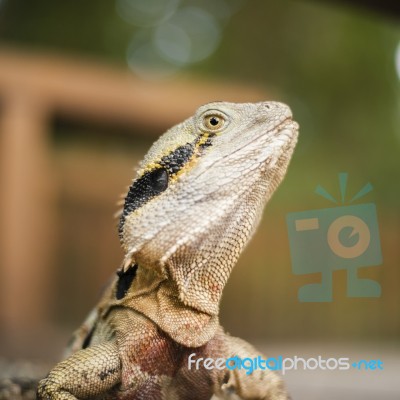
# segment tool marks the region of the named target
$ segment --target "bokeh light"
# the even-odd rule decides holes
[[[156,26],[169,18],[176,10],[181,0],[148,0],[144,1],[140,0],[116,0],[116,9],[119,16],[129,23],[137,26],[146,27]]]
[[[180,10],[166,23],[159,26],[156,31],[154,37],[156,45],[162,55],[171,62],[184,65],[185,64],[198,62],[206,58],[212,54],[219,44],[221,37],[220,29],[216,20],[210,13],[196,7],[187,7]]]
[[[400,81],[400,42],[399,42],[396,48],[395,53],[395,64],[397,75]]]
[[[153,33],[148,31],[139,31],[132,40],[127,50],[127,61],[130,68],[137,75],[144,79],[151,80],[156,80],[165,79],[175,74],[179,70],[178,66],[171,63],[163,57],[154,45],[154,41],[152,39]]]
[[[221,41],[223,27],[229,19],[241,6],[244,0],[234,0],[230,2],[223,0],[206,1],[190,0],[185,1],[171,0],[166,1],[152,0],[147,3],[136,0],[117,0],[116,7],[118,15],[126,21],[137,27],[127,50],[127,63],[134,73],[146,79],[163,79],[175,74],[184,68],[207,59],[214,53]]]

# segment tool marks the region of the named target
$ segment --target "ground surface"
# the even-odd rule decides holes
[[[369,370],[352,368],[348,370],[306,370],[288,371],[284,376],[285,381],[294,400],[400,400],[400,344],[387,344],[380,346],[373,344],[347,345],[315,344],[276,344],[269,349],[265,346],[259,346],[266,354],[275,356],[292,357],[296,356],[305,358],[321,356],[326,359],[333,357],[337,358],[348,357],[352,363],[361,360],[382,360],[383,369]]]
[[[323,359],[348,357],[352,363],[361,360],[381,360],[384,369],[369,370],[352,368],[348,370],[291,370],[286,372],[284,376],[285,381],[293,400],[400,400],[400,343],[380,345],[374,344],[324,344],[320,343],[300,344],[275,343],[270,345],[260,344],[256,347],[262,350],[267,357],[289,357],[316,358],[320,355]],[[0,357],[0,378],[5,376],[44,375],[48,367],[48,363],[35,363],[33,368],[31,363],[19,362],[11,365]]]

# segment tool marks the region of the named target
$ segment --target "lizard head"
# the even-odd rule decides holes
[[[126,266],[133,261],[140,267],[157,271],[175,285],[179,298],[185,305],[213,315],[217,314],[223,288],[237,259],[257,226],[264,206],[284,176],[297,140],[298,126],[292,119],[291,111],[286,105],[276,102],[242,103],[213,102],[200,107],[192,117],[170,129],[155,142],[142,162],[126,197],[119,225],[120,238],[126,254]]]

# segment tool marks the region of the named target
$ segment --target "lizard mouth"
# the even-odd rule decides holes
[[[279,136],[283,136],[287,141],[288,142],[286,146],[284,146],[283,150],[284,152],[287,148],[296,143],[299,129],[299,124],[291,119],[292,118],[288,118],[280,124],[278,125],[274,131],[274,137]]]
[[[273,130],[269,130],[268,132],[262,131],[255,137],[245,143],[229,154],[211,163],[207,168],[197,175],[196,180],[207,171],[219,164],[224,162],[228,159],[235,156],[238,152],[243,152],[246,148],[250,147],[256,143],[260,143],[268,148],[269,144],[274,141],[282,141],[282,145],[279,146],[279,154],[277,158],[275,155],[275,161],[280,162],[283,158],[287,158],[286,154],[294,149],[297,139],[299,126],[297,122],[293,121],[291,117],[288,117],[275,126]],[[264,161],[269,163],[271,160],[271,154],[266,154]],[[288,154],[288,158],[290,158],[290,154]]]
[[[292,118],[288,118],[278,125],[276,127],[273,132],[273,140],[283,142],[279,149],[279,154],[276,159],[276,164],[280,164],[286,160],[290,159],[292,153],[297,142],[299,128],[299,124],[291,119]],[[272,157],[269,157],[265,160],[269,163]]]
[[[272,133],[272,137],[276,138],[274,137],[280,136],[284,134],[284,132],[288,132],[284,136],[291,138],[297,138],[297,134],[299,129],[299,127],[298,123],[293,120],[289,117],[290,118],[287,118],[276,126],[271,133]],[[263,134],[252,140],[256,141],[261,139],[265,134],[264,132]]]
[[[223,158],[229,157],[233,154],[242,151],[256,142],[259,142],[267,145],[273,141],[280,141],[284,142],[281,148],[281,155],[291,148],[293,148],[297,141],[299,126],[297,122],[293,121],[291,117],[288,117],[277,125],[276,125],[272,131],[268,131],[267,133],[264,131],[236,150],[229,155]],[[277,157],[281,159],[281,156]]]
[[[279,132],[283,130],[284,129],[290,128],[292,130],[296,132],[298,131],[299,127],[298,123],[291,118],[288,118],[286,119],[278,125],[277,124],[276,130]]]

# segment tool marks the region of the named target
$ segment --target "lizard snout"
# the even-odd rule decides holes
[[[291,110],[286,104],[279,102],[269,101],[259,103],[258,111],[259,115],[267,119],[271,119],[281,121],[288,119],[292,119],[293,115]]]

